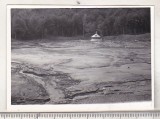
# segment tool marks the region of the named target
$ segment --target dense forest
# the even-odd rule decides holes
[[[67,37],[78,36],[82,36],[86,37],[91,35],[95,33],[97,30],[99,34],[103,36],[113,35],[128,34],[139,34],[146,33],[150,32],[150,9],[148,8],[47,8],[43,9],[11,9],[11,32],[12,38],[17,39],[42,39],[49,36],[60,36]]]

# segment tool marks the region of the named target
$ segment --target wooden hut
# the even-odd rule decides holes
[[[97,34],[97,30],[95,34],[91,36],[91,41],[102,41],[102,40],[101,36]]]

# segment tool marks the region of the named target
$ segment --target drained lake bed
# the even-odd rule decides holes
[[[48,40],[44,41],[44,40],[39,41],[35,40],[30,41],[12,40],[11,55],[11,103],[14,105],[41,104],[86,104],[107,103],[128,102],[147,101],[151,101],[151,47],[150,34],[144,34],[140,35],[127,35],[110,37],[106,37],[103,41],[99,42],[93,42],[89,40],[66,40],[60,41],[54,40],[52,41]]]

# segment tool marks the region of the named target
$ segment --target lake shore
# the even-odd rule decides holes
[[[143,34],[141,35],[130,35],[112,36],[104,37],[104,42],[92,42],[88,40],[73,40],[69,41],[65,40],[61,41],[45,41],[37,42],[36,40],[26,42],[18,40],[12,40],[12,61],[11,74],[12,78],[11,80],[12,88],[11,95],[12,93],[11,100],[13,105],[17,105],[38,104],[84,104],[107,103],[127,102],[144,101],[151,101],[151,49],[150,34]]]

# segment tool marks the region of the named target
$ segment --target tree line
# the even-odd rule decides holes
[[[11,9],[11,37],[15,39],[38,39],[38,38],[42,39],[49,36],[60,36],[67,37],[78,36],[82,36],[86,37],[91,35],[95,33],[97,30],[99,34],[103,36],[111,35],[130,34],[136,34],[149,33],[150,31],[150,8],[57,8],[29,9],[25,8],[27,9]]]

